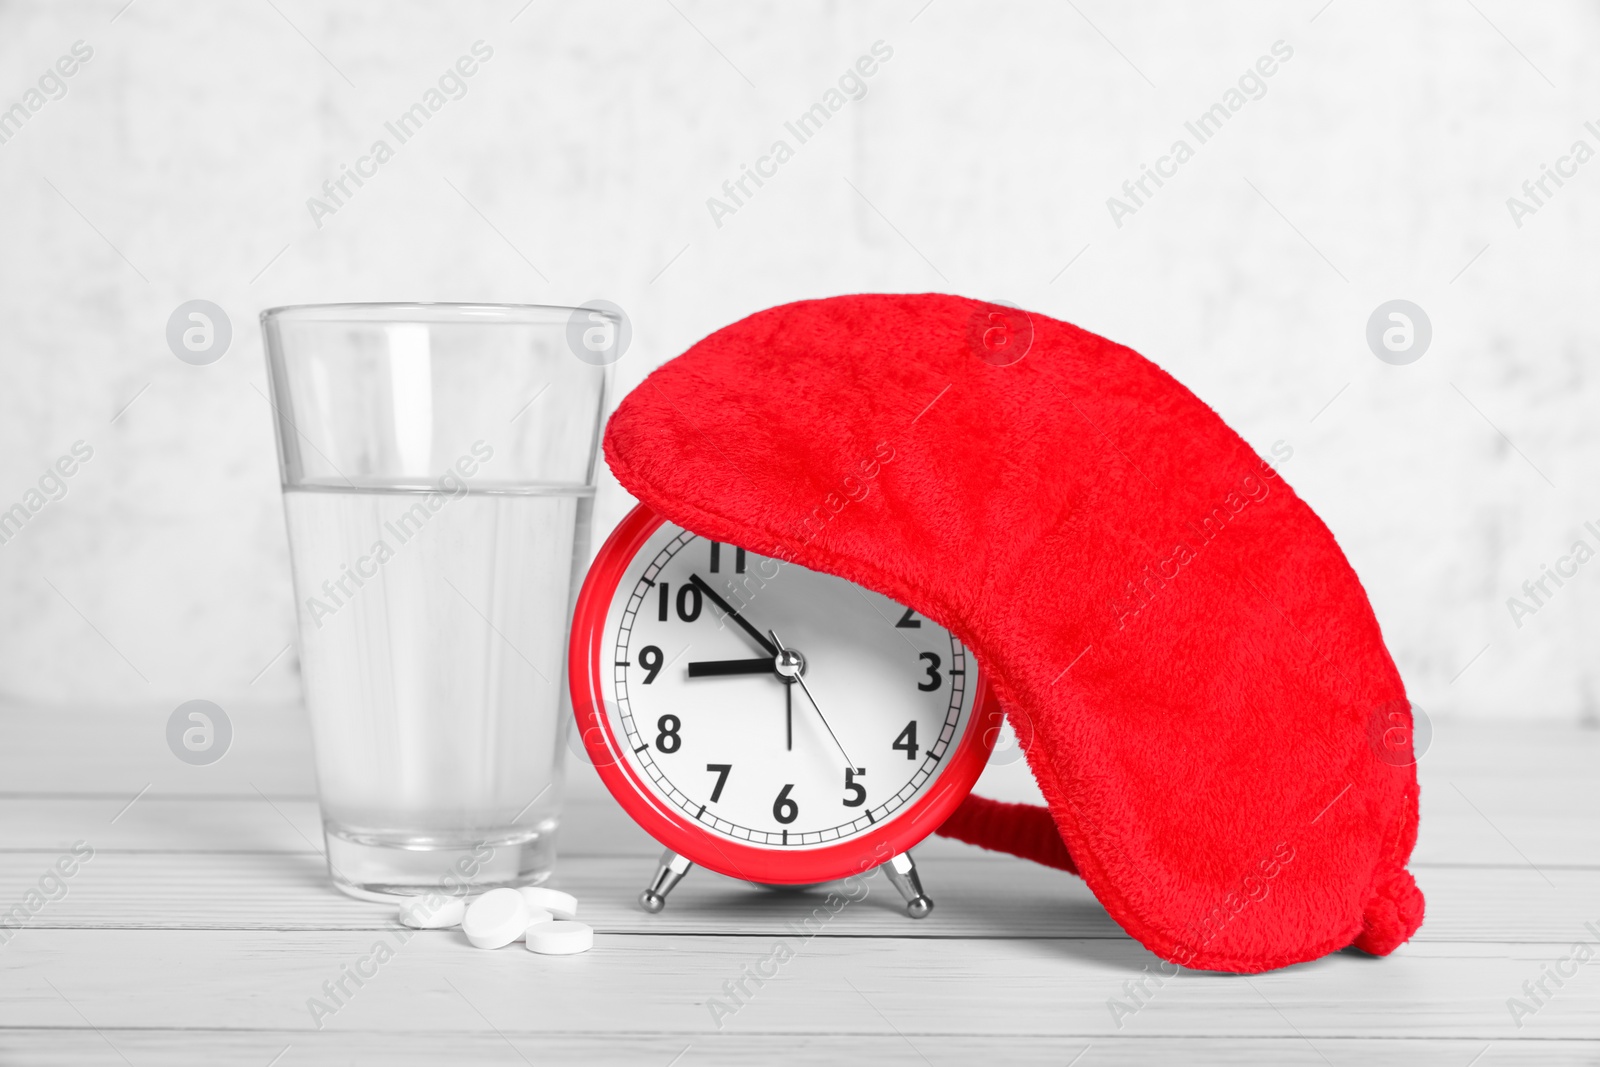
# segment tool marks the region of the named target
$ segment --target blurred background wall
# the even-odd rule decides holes
[[[1600,725],[1600,560],[1586,562],[1534,604],[1522,587],[1600,531],[1600,326],[1593,312],[1600,160],[1576,160],[1575,141],[1600,151],[1600,14],[1592,5],[1471,0],[1400,5],[1364,0],[1239,4],[898,0],[879,2],[337,3],[14,0],[0,4],[0,110],[21,104],[0,145],[0,510],[20,502],[76,443],[93,454],[0,550],[0,694],[37,708],[150,707],[202,696],[228,706],[297,700],[293,605],[256,313],[273,304],[354,300],[615,301],[632,316],[633,345],[616,368],[618,394],[707,332],[775,302],[854,291],[950,291],[1014,302],[1130,344],[1194,389],[1264,454],[1283,442],[1282,473],[1328,522],[1363,579],[1413,698],[1433,716],[1559,717]],[[220,362],[191,367],[167,349],[167,317],[192,298],[225,308],[234,338]],[[1431,322],[1431,344],[1416,362],[1391,366],[1368,347],[1368,317],[1390,299],[1413,301]],[[404,145],[385,130],[479,42],[493,52]],[[891,53],[803,145],[786,128],[875,47]],[[306,206],[381,138],[395,153],[328,215]],[[707,205],[782,138],[794,152],[730,214]],[[596,509],[601,536],[630,504],[609,479]],[[1216,103],[1240,105],[1204,143],[1186,128]],[[1146,165],[1169,175],[1132,197]],[[1161,163],[1181,138],[1193,158]],[[1274,55],[1271,77],[1240,78]]]

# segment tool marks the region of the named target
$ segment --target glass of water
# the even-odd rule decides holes
[[[616,344],[622,324],[611,312],[554,307],[446,304],[343,304],[274,308],[262,314],[298,615],[304,694],[310,718],[329,870],[336,887],[356,897],[381,900],[439,889],[454,893],[545,881],[553,870],[568,705],[564,652],[580,570],[587,558],[609,340]]]

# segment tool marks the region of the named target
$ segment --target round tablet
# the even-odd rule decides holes
[[[524,886],[518,890],[530,907],[547,909],[556,919],[567,920],[575,918],[578,908],[578,902],[574,896],[558,890],[536,886]]]
[[[431,895],[410,897],[400,903],[398,909],[398,921],[409,927],[422,929],[455,927],[461,924],[466,910],[465,902],[460,897]]]
[[[528,926],[527,919],[528,905],[517,890],[509,888],[497,888],[484,894],[467,907],[461,926],[471,944],[484,949],[496,949],[515,942]]]
[[[524,939],[528,950],[542,954],[560,955],[581,953],[593,947],[594,934],[592,927],[580,922],[561,920],[553,920],[528,926]]]
[[[554,917],[547,909],[529,907],[527,911],[526,929],[541,923],[552,921]],[[517,940],[524,940],[523,935],[519,934]]]

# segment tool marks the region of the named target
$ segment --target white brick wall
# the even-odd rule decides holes
[[[1600,718],[1594,638],[1600,563],[1588,565],[1518,630],[1505,601],[1600,517],[1595,251],[1600,162],[1591,163],[1517,229],[1504,200],[1565,150],[1600,113],[1599,14],[1584,4],[1289,4],[1041,3],[714,4],[699,0],[571,5],[470,4],[278,3],[268,4],[137,3],[25,0],[0,7],[0,107],[8,107],[78,39],[95,55],[0,151],[0,501],[6,507],[78,439],[95,455],[0,554],[0,692],[47,704],[283,700],[298,692],[292,652],[251,682],[292,638],[293,617],[256,312],[279,303],[373,298],[574,302],[603,295],[631,311],[635,344],[619,369],[623,388],[702,335],[755,309],[796,298],[860,290],[948,290],[1011,300],[1130,343],[1194,388],[1260,449],[1281,438],[1295,449],[1284,473],[1334,529],[1363,577],[1415,700],[1432,713]],[[304,203],[479,38],[495,58],[335,216],[316,229]],[[1104,203],[1280,38],[1295,57],[1136,214],[1115,228]],[[705,203],[880,38],[895,51],[854,101],[718,229]],[[236,327],[232,351],[209,368],[179,364],[162,341],[167,314],[196,296],[222,304]],[[1367,314],[1392,296],[1419,302],[1434,322],[1433,349],[1411,367],[1382,365],[1363,342]],[[628,504],[609,483],[598,512],[604,530]]]

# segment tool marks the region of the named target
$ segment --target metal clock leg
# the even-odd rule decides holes
[[[906,853],[895,856],[880,868],[906,901],[907,913],[911,918],[918,919],[927,917],[933,909],[933,902],[924,893],[918,873],[910,855]]]
[[[666,897],[690,869],[692,864],[685,858],[667,849],[663,854],[657,871],[649,887],[640,894],[639,901],[644,910],[652,914],[660,913],[665,905]]]

